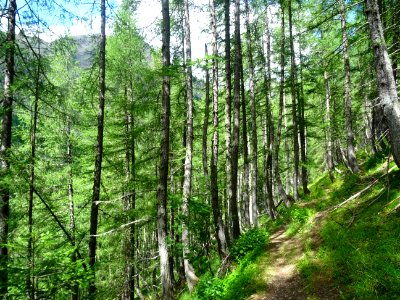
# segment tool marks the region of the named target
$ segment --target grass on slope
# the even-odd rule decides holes
[[[397,168],[386,177],[387,167],[384,157],[377,156],[368,160],[362,165],[363,171],[360,175],[346,174],[337,177],[335,183],[331,185],[326,175],[312,186],[312,193],[308,200],[319,199],[324,199],[324,201],[317,200],[314,207],[319,210],[331,205],[340,203],[376,181],[372,187],[345,205],[335,210],[330,210],[326,216],[323,224],[315,224],[314,232],[317,242],[305,244],[306,253],[304,258],[298,265],[298,269],[308,284],[308,291],[313,294],[318,294],[318,290],[328,284],[344,299],[400,299],[400,293],[400,173]]]
[[[261,229],[254,230],[257,234],[251,233],[241,236],[242,246],[237,248],[243,253],[224,278],[208,275],[202,276],[195,292],[191,295],[184,293],[180,299],[244,299],[251,295],[265,290],[268,279],[266,270],[270,259],[265,247],[267,239],[253,249],[245,249],[246,243],[252,245],[258,233],[267,236],[285,224],[287,236],[295,236],[304,243],[304,258],[299,261],[297,267],[306,284],[305,288],[311,299],[400,299],[400,171],[396,168],[386,177],[387,164],[384,156],[379,155],[364,161],[361,174],[354,174],[344,171],[337,175],[333,184],[327,175],[322,176],[310,185],[311,194],[289,209],[283,207],[279,208],[280,217],[274,222],[265,217],[261,219]],[[374,182],[371,187],[344,205],[334,210],[331,208],[361,191]],[[392,162],[389,167],[394,167]]]

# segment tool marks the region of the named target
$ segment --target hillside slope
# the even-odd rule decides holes
[[[229,299],[228,291],[234,289],[242,292],[235,294],[238,299],[400,299],[400,230],[399,226],[400,216],[400,170],[392,163],[388,164],[384,155],[379,155],[364,161],[361,174],[352,174],[344,170],[336,174],[335,182],[331,183],[327,175],[319,178],[310,187],[312,193],[290,209],[281,208],[278,220],[274,221],[266,220],[262,226],[271,233],[269,242],[262,251],[248,259],[246,264],[253,266],[244,279],[237,275],[230,274],[224,279],[219,280],[217,289],[213,281],[203,284],[191,298],[196,299]],[[206,290],[219,292],[213,294],[201,293]],[[234,277],[237,283],[233,284],[230,277]],[[238,266],[242,268],[243,263],[239,262]]]

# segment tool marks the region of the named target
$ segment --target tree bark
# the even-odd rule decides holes
[[[188,228],[189,216],[189,203],[191,195],[192,185],[192,168],[193,146],[193,89],[191,59],[191,41],[189,7],[189,0],[184,0],[185,22],[185,62],[186,84],[187,115],[186,134],[186,150],[184,168],[183,197],[182,208],[182,213],[183,217],[182,222],[182,235],[183,257],[184,266],[186,281],[190,294],[199,280],[195,273],[194,269],[189,260],[190,251],[189,248],[189,232]]]
[[[207,144],[208,134],[209,115],[210,97],[210,78],[208,64],[208,53],[207,44],[205,44],[205,54],[206,58],[205,63],[206,64],[205,71],[205,100],[204,117],[203,121],[202,144],[202,159],[204,176],[205,176],[207,182],[208,184],[208,175],[209,177],[208,164]]]
[[[40,72],[40,44],[39,47],[39,58],[37,62],[36,76],[35,89],[35,96],[33,105],[31,135],[31,154],[30,177],[30,184],[28,204],[28,242],[27,251],[28,263],[27,286],[27,299],[34,299],[35,295],[34,282],[33,278],[34,264],[33,236],[32,234],[33,226],[33,204],[34,194],[33,187],[35,183],[35,171],[36,149],[36,138],[37,128],[38,108],[39,94]],[[40,43],[39,37],[37,42]]]
[[[230,200],[232,196],[232,140],[231,142],[232,137],[231,133],[232,129],[232,100],[231,59],[230,15],[230,0],[224,0],[224,11],[225,33],[225,82],[226,86],[225,103],[225,134],[226,156],[226,163],[225,167],[226,173],[226,199]],[[226,220],[227,224],[229,222]]]
[[[218,192],[218,143],[219,139],[218,130],[218,125],[219,121],[218,114],[218,63],[217,56],[218,58],[217,41],[216,16],[215,7],[216,4],[214,0],[210,0],[211,20],[211,27],[213,39],[212,41],[213,57],[212,63],[213,63],[212,69],[213,89],[212,103],[213,125],[212,145],[211,160],[211,176],[210,180],[211,186],[211,198],[214,221],[218,246],[218,250],[221,260],[225,259],[227,255],[227,247],[225,234],[222,219],[220,206]]]
[[[12,116],[13,94],[12,88],[15,72],[14,68],[15,34],[17,5],[15,0],[10,0],[8,8],[8,27],[6,39],[5,56],[4,94],[2,113],[2,125],[0,147],[0,295],[7,295],[8,289],[8,241],[9,225],[8,225],[10,214],[9,206],[10,190],[7,181],[3,179],[9,176],[10,168],[10,156],[12,128]]]
[[[267,153],[266,157],[267,173],[266,179],[267,183],[267,195],[268,213],[271,219],[275,219],[278,215],[274,201],[273,176],[273,143],[275,139],[272,109],[271,96],[272,91],[271,84],[272,81],[271,76],[271,36],[269,28],[269,24],[268,11],[269,13],[268,6],[266,7],[265,18],[266,35],[267,61],[264,76],[265,85],[267,89],[266,94],[267,121]]]
[[[69,118],[67,118],[66,132],[67,146],[67,152],[68,174],[68,185],[67,189],[69,206],[69,225],[71,240],[71,245],[75,248],[75,232],[76,228],[75,221],[75,216],[73,194],[73,175],[72,168],[73,156],[72,152],[71,131],[71,122]],[[74,282],[71,288],[71,293],[70,300],[79,300],[79,288],[78,283]],[[75,249],[71,256],[71,262],[75,265],[77,258],[77,254]]]
[[[298,102],[298,114],[299,126],[300,146],[301,168],[301,175],[303,190],[304,195],[308,195],[310,192],[308,188],[308,180],[307,159],[307,143],[305,115],[305,100],[303,84],[303,60],[301,48],[301,36],[299,36],[299,42],[300,72],[300,84]]]
[[[129,80],[129,87],[125,89],[125,150],[125,188],[123,197],[125,216],[125,222],[132,222],[131,216],[132,212],[135,208],[136,196],[136,190],[134,185],[135,179],[135,149],[134,126],[134,119],[131,112],[133,109],[133,81],[131,77]],[[123,254],[125,262],[125,271],[123,291],[121,299],[126,300],[133,300],[135,292],[135,224],[132,224],[127,228],[123,243]]]
[[[106,40],[105,29],[106,15],[105,0],[101,0],[101,33],[99,55],[99,103],[97,120],[98,124],[97,140],[95,162],[93,191],[91,207],[90,222],[89,253],[89,266],[93,275],[89,283],[89,298],[95,299],[96,295],[95,274],[96,250],[97,246],[97,238],[96,238],[98,223],[98,213],[100,196],[101,174],[102,168],[103,150],[104,120],[105,86],[105,50]]]
[[[257,214],[257,189],[258,167],[258,151],[257,127],[256,104],[255,94],[254,73],[254,68],[252,44],[252,39],[250,25],[250,12],[248,0],[245,0],[246,19],[245,23],[246,29],[246,35],[248,56],[249,76],[249,82],[251,106],[252,131],[251,135],[252,159],[251,178],[250,197],[250,225],[254,227],[258,227]]]
[[[331,95],[329,83],[329,79],[328,72],[324,70],[324,77],[325,99],[325,120],[326,130],[325,128],[326,134],[326,160],[327,164],[328,172],[331,182],[335,181],[334,180],[333,169],[334,171],[333,154],[332,132],[331,111]]]
[[[393,71],[390,59],[385,42],[382,26],[380,19],[376,0],[365,0],[366,12],[368,20],[371,41],[374,53],[375,66],[380,100],[379,104],[383,109],[384,114],[388,124],[389,129],[391,149],[396,165],[400,167],[400,106],[398,98],[395,80],[393,75]]]
[[[239,219],[238,213],[237,196],[238,170],[239,141],[240,96],[240,49],[240,0],[235,0],[235,28],[234,32],[235,40],[235,50],[234,73],[234,97],[233,120],[232,152],[232,195],[229,202],[230,206],[231,223],[232,231],[232,239],[234,240],[238,238],[240,234]]]
[[[285,27],[284,8],[281,3],[281,38],[280,61],[280,74],[279,97],[279,103],[278,120],[276,138],[275,137],[274,153],[273,157],[274,161],[273,163],[274,167],[275,179],[277,186],[279,195],[284,202],[286,207],[290,207],[294,201],[294,200],[287,192],[284,188],[282,182],[280,173],[279,160],[279,151],[280,147],[283,118],[283,112],[286,111],[284,105],[285,105],[284,101],[285,71]],[[287,138],[285,138],[285,144],[287,144]],[[286,130],[286,124],[285,127]]]
[[[345,110],[346,135],[347,137],[347,157],[350,168],[352,172],[357,173],[360,171],[355,154],[354,143],[354,139],[352,109],[351,83],[350,74],[350,63],[348,49],[348,42],[346,20],[346,13],[345,9],[344,0],[339,0],[340,6],[341,25],[342,31],[342,44],[343,50],[344,72],[344,88]]]
[[[299,151],[298,128],[298,123],[297,100],[297,81],[295,55],[292,19],[292,1],[290,0],[288,2],[289,33],[289,35],[291,58],[291,70],[290,74],[291,80],[291,87],[292,109],[293,137],[293,152],[294,156],[293,163],[293,195],[295,201],[299,200],[298,199],[298,190],[299,168]]]
[[[169,156],[170,136],[170,78],[168,74],[170,65],[170,27],[169,0],[162,0],[162,50],[163,74],[162,93],[162,118],[161,122],[162,128],[160,148],[159,181],[157,191],[157,236],[160,260],[160,270],[162,290],[162,300],[169,300],[173,298],[172,276],[169,264],[169,255],[167,243],[167,211],[168,179]]]

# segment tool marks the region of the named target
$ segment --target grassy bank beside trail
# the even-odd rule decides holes
[[[332,185],[327,176],[320,178],[312,187],[312,194],[307,200],[315,202],[314,209],[321,210],[328,206],[336,205],[327,211],[321,223],[314,222],[311,236],[305,244],[305,255],[298,265],[298,269],[307,282],[307,288],[310,293],[314,293],[324,285],[328,285],[337,290],[342,299],[400,299],[400,172],[392,163],[387,166],[384,156],[377,156],[367,160],[363,165],[361,174],[353,174],[345,173],[337,177]],[[350,198],[348,202],[342,206],[337,205]]]
[[[232,263],[228,273],[222,278],[209,273],[202,276],[193,294],[183,293],[180,299],[245,299],[267,290],[269,281],[267,269],[272,262],[268,246],[269,235],[284,225],[286,237],[292,237],[303,251],[303,256],[297,263],[297,269],[304,284],[304,290],[311,299],[400,299],[400,172],[392,162],[388,165],[384,155],[378,155],[365,161],[361,166],[362,170],[359,174],[353,174],[343,169],[335,175],[335,181],[331,182],[328,175],[324,175],[314,181],[310,186],[311,193],[289,209],[283,207],[279,208],[280,217],[274,222],[265,217],[261,218],[260,228],[251,230],[242,236],[231,251]]]

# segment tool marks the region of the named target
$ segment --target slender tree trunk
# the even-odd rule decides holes
[[[326,110],[325,114],[326,134],[326,160],[327,164],[328,172],[331,182],[334,182],[333,168],[334,170],[333,155],[332,133],[331,110],[331,95],[329,83],[329,79],[328,72],[324,70],[324,76],[325,98],[325,108]]]
[[[164,71],[162,89],[162,118],[161,122],[162,128],[160,150],[159,181],[157,191],[157,236],[160,260],[160,270],[162,290],[162,300],[169,300],[173,298],[172,276],[169,264],[169,256],[167,242],[167,211],[168,179],[169,154],[170,138],[170,78],[168,74],[170,65],[170,29],[169,0],[162,0],[162,58]]]
[[[8,224],[10,213],[9,207],[10,191],[8,180],[3,179],[9,176],[10,168],[10,156],[12,128],[12,114],[13,94],[12,87],[14,80],[14,61],[15,39],[15,31],[16,21],[15,17],[17,9],[16,0],[10,0],[8,10],[8,27],[5,45],[5,65],[4,88],[4,98],[2,102],[2,109],[1,113],[2,121],[2,125],[0,147],[0,295],[7,295],[8,289],[8,244],[8,236],[9,228]]]
[[[347,157],[350,168],[352,172],[357,173],[360,171],[356,158],[355,154],[354,143],[354,137],[352,115],[352,102],[351,89],[350,68],[350,64],[348,48],[348,42],[346,20],[346,14],[344,0],[339,0],[340,4],[340,10],[342,33],[343,59],[344,63],[344,85],[345,107],[345,121],[346,125],[347,147]]]
[[[379,104],[382,108],[388,124],[390,137],[391,151],[397,166],[400,166],[400,105],[398,99],[397,91],[391,63],[386,46],[376,0],[365,0],[366,10],[370,32],[370,36],[374,53],[375,66],[376,70],[380,102]]]
[[[209,177],[208,166],[207,144],[208,134],[209,115],[210,97],[210,78],[208,64],[208,53],[207,44],[205,44],[205,54],[206,58],[205,63],[206,64],[205,71],[205,99],[204,118],[203,122],[202,143],[202,157],[203,169],[204,175],[208,184],[208,175]]]
[[[73,189],[73,180],[72,163],[73,159],[71,137],[71,122],[69,118],[67,118],[66,132],[67,144],[67,151],[68,173],[68,185],[67,189],[69,205],[69,225],[71,240],[71,245],[75,248],[76,241],[75,234],[75,214],[74,210]],[[77,282],[72,282],[71,293],[70,300],[79,300],[79,287]],[[74,251],[71,256],[71,263],[75,264],[77,260],[77,256],[76,249]]]
[[[193,87],[192,78],[191,55],[190,17],[189,16],[189,0],[184,0],[185,12],[185,60],[186,82],[187,117],[186,133],[186,151],[184,169],[183,196],[182,211],[183,216],[182,223],[182,235],[183,257],[185,275],[189,291],[192,292],[194,287],[197,283],[198,279],[195,273],[194,269],[189,260],[189,256],[190,252],[189,247],[189,233],[187,224],[189,221],[189,203],[191,195],[192,185],[192,167],[193,145]]]
[[[37,62],[36,76],[35,91],[35,96],[33,106],[32,118],[31,137],[31,155],[30,178],[30,184],[28,204],[28,242],[27,251],[28,263],[27,286],[27,299],[34,299],[35,292],[34,285],[33,275],[34,269],[34,261],[33,238],[33,205],[34,193],[33,188],[35,181],[35,170],[36,148],[37,119],[38,115],[39,88],[40,78],[40,59]],[[39,58],[40,56],[40,43],[39,45]]]
[[[267,195],[268,213],[271,219],[275,219],[278,215],[273,198],[274,198],[273,179],[273,143],[275,139],[272,109],[271,96],[271,81],[272,83],[271,74],[271,35],[269,29],[268,7],[267,5],[265,15],[266,37],[267,61],[264,76],[265,85],[267,89],[266,96],[267,122],[267,153],[266,157],[267,173],[266,179],[267,183]]]
[[[299,45],[300,67],[300,82],[298,108],[299,131],[300,141],[301,170],[301,176],[302,180],[303,192],[307,196],[310,192],[307,186],[308,184],[308,180],[307,159],[307,141],[305,121],[305,100],[303,84],[303,60],[301,46],[301,36],[299,36],[299,41],[300,39]]]
[[[91,207],[90,222],[89,253],[89,266],[93,275],[93,276],[89,284],[89,298],[95,299],[96,295],[95,274],[96,251],[97,245],[97,238],[96,238],[98,223],[98,213],[100,196],[101,174],[102,169],[103,147],[104,125],[104,113],[105,91],[105,47],[106,43],[105,26],[106,18],[105,9],[105,0],[101,0],[101,33],[99,57],[99,94],[98,123],[98,127],[96,151],[94,175],[94,179],[92,199]]]
[[[232,197],[232,146],[231,142],[232,120],[232,96],[231,63],[231,56],[230,15],[230,0],[224,0],[224,11],[225,15],[224,19],[225,23],[225,82],[226,86],[225,111],[225,134],[226,156],[226,163],[225,167],[226,173],[226,199],[230,200]],[[230,224],[227,217],[226,223]],[[228,241],[230,235],[226,235]],[[230,232],[227,229],[226,232]]]
[[[237,193],[238,171],[239,142],[239,136],[240,92],[240,46],[240,0],[235,0],[235,51],[234,74],[234,97],[233,120],[232,152],[232,196],[230,199],[230,210],[232,225],[232,235],[233,241],[239,237],[240,233],[238,210],[237,199],[238,201]]]
[[[226,240],[219,201],[218,192],[218,142],[219,138],[218,131],[218,125],[219,121],[218,116],[218,65],[217,34],[216,23],[215,0],[210,0],[211,20],[211,26],[213,39],[212,43],[213,53],[213,65],[212,69],[213,89],[212,105],[213,123],[212,149],[211,156],[211,168],[210,166],[211,174],[211,198],[214,221],[218,246],[218,251],[221,259],[224,260],[227,255],[227,249]]]
[[[249,226],[249,204],[250,194],[249,196],[250,188],[250,169],[249,148],[249,144],[247,130],[248,123],[247,122],[247,111],[246,98],[244,84],[244,79],[243,60],[242,53],[241,40],[240,42],[238,51],[240,52],[240,85],[241,97],[242,119],[242,128],[243,150],[243,176],[242,193],[238,194],[242,196],[242,201],[241,201],[243,209],[242,223],[247,227]]]
[[[258,167],[258,151],[257,127],[256,104],[255,94],[254,73],[254,67],[252,47],[252,41],[250,25],[250,12],[248,0],[245,1],[246,19],[245,23],[246,27],[246,35],[248,56],[249,74],[250,95],[251,101],[251,111],[252,127],[251,140],[252,161],[251,176],[250,199],[250,225],[254,227],[258,227],[257,216],[257,189]]]
[[[274,153],[273,157],[274,161],[273,165],[274,165],[275,180],[277,185],[279,195],[284,202],[286,207],[290,207],[294,201],[294,200],[287,192],[284,188],[282,182],[280,173],[279,160],[279,153],[281,138],[282,127],[283,111],[286,111],[285,106],[284,100],[285,72],[285,27],[284,8],[281,3],[281,38],[280,61],[280,74],[279,97],[279,103],[278,120],[276,138],[275,137]],[[285,145],[287,145],[287,139],[285,136]],[[285,121],[285,130],[286,128],[286,119]]]
[[[293,139],[293,146],[294,160],[293,181],[293,190],[294,200],[297,201],[298,199],[298,190],[299,168],[299,150],[298,127],[297,96],[297,81],[295,56],[294,41],[293,33],[292,16],[292,1],[290,0],[288,2],[289,33],[289,35],[291,58],[291,70],[290,74],[291,80],[291,89],[292,105]]]
[[[287,111],[286,107],[287,107],[285,94],[283,94],[283,106],[284,124],[285,134],[285,144],[284,142],[285,150],[286,172],[286,182],[285,180],[286,188],[286,194],[290,195],[290,185],[291,181],[290,172],[290,152],[288,134],[288,126],[287,115]],[[294,198],[293,201],[294,203]]]
[[[132,215],[131,211],[135,209],[136,191],[134,186],[135,178],[135,149],[134,126],[134,120],[131,112],[133,109],[133,83],[131,78],[129,84],[129,88],[125,88],[125,99],[126,103],[125,116],[125,189],[123,197],[124,203],[124,210],[126,213],[126,217],[125,221],[128,222],[132,221],[130,217]],[[123,243],[123,254],[125,262],[125,274],[123,290],[121,299],[126,300],[133,300],[135,291],[135,224],[132,224],[127,228]]]

